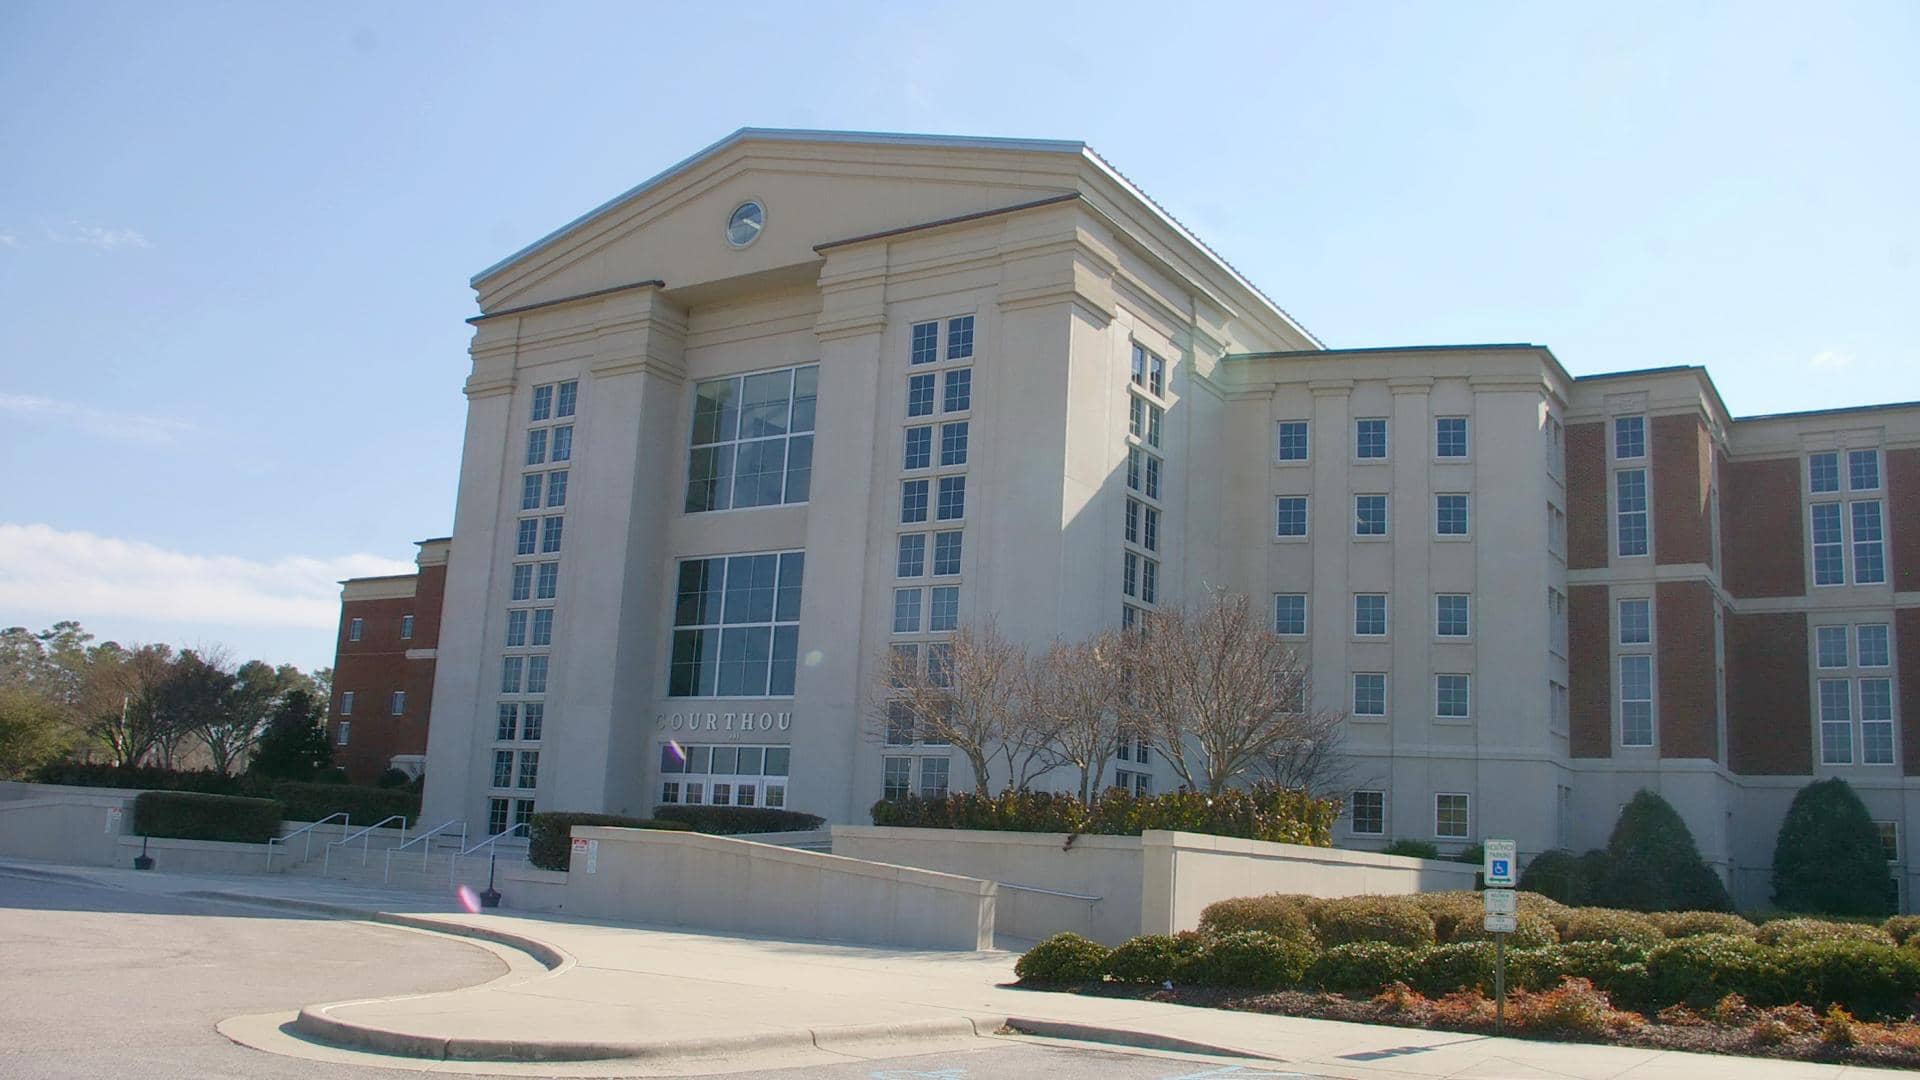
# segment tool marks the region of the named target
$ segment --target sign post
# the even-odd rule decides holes
[[[1484,842],[1484,929],[1494,935],[1496,950],[1495,982],[1496,1032],[1504,1032],[1505,962],[1505,942],[1507,935],[1517,929],[1517,898],[1514,888],[1516,880],[1516,843],[1510,840],[1490,839]]]

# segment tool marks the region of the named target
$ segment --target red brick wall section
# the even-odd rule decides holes
[[[1653,417],[1651,423],[1652,508],[1654,552],[1657,564],[1708,563],[1710,537],[1707,514],[1711,461],[1711,439],[1697,415],[1685,414]]]
[[[1885,452],[1888,497],[1887,518],[1890,528],[1890,553],[1893,583],[1895,591],[1920,591],[1920,449],[1899,449]]]
[[[416,649],[436,648],[444,601],[447,565],[439,564],[422,567],[418,573],[414,603],[415,625],[411,646]]]
[[[1659,750],[1662,758],[1718,759],[1716,648],[1714,637],[1714,595],[1705,581],[1657,583],[1655,602],[1657,655]]]
[[[334,746],[334,759],[354,783],[370,783],[389,767],[393,755],[425,753],[428,708],[431,696],[432,661],[408,661],[407,649],[430,647],[421,643],[421,617],[417,597],[343,602],[329,721],[329,740]],[[399,718],[390,714],[391,693],[397,690],[406,691],[405,711]],[[415,614],[415,637],[400,639],[402,615]],[[361,641],[348,641],[348,624],[355,616],[364,620]],[[343,693],[351,691],[355,696],[352,716],[339,715]],[[348,746],[338,746],[338,723],[350,720]]]
[[[1800,461],[1797,457],[1729,463],[1722,495],[1722,537],[1725,560],[1722,579],[1726,589],[1736,597],[1802,596],[1806,591],[1806,580]]]
[[[1569,591],[1569,751],[1571,757],[1600,758],[1610,757],[1612,745],[1610,655],[1610,590],[1605,586],[1572,586]]]
[[[1806,617],[1799,613],[1732,614],[1726,622],[1729,768],[1741,775],[1810,775],[1813,770],[1813,741],[1808,664],[1808,633]]]
[[[1920,775],[1920,608],[1904,608],[1896,611],[1894,630],[1896,637],[1897,662],[1901,674],[1897,705],[1900,711],[1900,735],[1905,775]]]
[[[1607,517],[1608,489],[1605,444],[1605,425],[1601,423],[1569,424],[1565,430],[1569,569],[1603,568],[1608,564],[1609,534]]]

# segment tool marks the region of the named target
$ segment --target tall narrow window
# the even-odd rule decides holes
[[[1653,741],[1651,657],[1646,655],[1626,655],[1619,658],[1620,682],[1621,740],[1624,747],[1651,747]]]
[[[356,617],[349,621],[347,638],[351,642],[357,642],[361,640],[363,633],[363,619]]]
[[[1643,556],[1649,552],[1646,474],[1645,469],[1629,469],[1616,472],[1616,516],[1617,554],[1622,557]]]
[[[534,598],[543,600],[554,599],[557,594],[557,583],[559,568],[558,562],[543,562],[538,565],[538,572]]]
[[[905,430],[905,436],[903,468],[909,470],[922,469],[931,466],[933,429],[930,425],[910,427]]]
[[[1851,515],[1854,580],[1856,584],[1876,584],[1885,582],[1884,539],[1880,500],[1866,500],[1849,503]]]
[[[1893,715],[1891,681],[1885,678],[1868,678],[1859,680],[1861,741],[1863,762],[1868,765],[1891,765],[1895,763]]]
[[[512,567],[510,601],[525,601],[531,598],[534,569],[534,565],[530,563],[517,564]],[[531,552],[520,552],[526,554]]]
[[[906,410],[908,417],[928,416],[934,412],[935,375],[929,373],[910,376],[908,380]]]
[[[930,604],[928,626],[929,632],[943,632],[955,630],[958,624],[959,601],[960,589],[956,586],[938,586],[930,589]]]
[[[939,479],[938,490],[937,519],[942,521],[957,520],[965,516],[966,476],[946,476]]]
[[[908,524],[927,521],[929,484],[926,479],[903,481],[902,488],[900,522]]]
[[[559,470],[548,474],[546,506],[552,508],[565,507],[568,485],[568,470]]]
[[[521,510],[537,510],[541,504],[542,474],[535,473],[523,476],[522,485]]]
[[[410,640],[413,636],[414,620],[414,616],[410,614],[402,615],[400,630],[400,638],[403,640]]]
[[[1879,455],[1877,450],[1855,450],[1848,453],[1849,477],[1849,490],[1857,492],[1864,491],[1877,491],[1880,486]]]
[[[1845,585],[1845,578],[1842,507],[1839,502],[1814,503],[1811,508],[1813,569],[1815,585]]]
[[[528,431],[525,459],[525,465],[532,466],[543,464],[547,461],[548,439],[548,429],[542,428]]]
[[[390,693],[390,714],[394,716],[404,715],[406,707],[406,692],[402,690],[395,690]]]
[[[1837,765],[1853,764],[1851,698],[1851,683],[1845,679],[1822,679],[1817,681],[1822,764]]]
[[[963,546],[963,535],[961,531],[946,531],[935,534],[934,555],[932,571],[935,576],[951,576],[961,573],[961,561]]]
[[[551,419],[554,387],[550,384],[534,387],[532,393],[529,420],[534,423]]]
[[[968,458],[969,424],[966,420],[941,424],[941,442],[940,463],[942,467],[965,465]]]
[[[557,384],[555,415],[559,418],[566,418],[574,416],[576,411],[578,385],[577,380],[568,380]]]

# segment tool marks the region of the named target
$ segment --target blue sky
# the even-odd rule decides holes
[[[328,4],[324,5],[11,3],[0,6],[0,443],[8,469],[0,507],[0,625],[42,626],[65,615],[118,639],[224,644],[238,654],[314,666],[330,662],[339,576],[404,569],[414,540],[449,532],[462,431],[471,273],[744,124],[1085,139],[1332,346],[1527,340],[1547,344],[1574,373],[1705,363],[1736,414],[1920,398],[1920,6],[1885,4],[1208,4],[724,5]]]

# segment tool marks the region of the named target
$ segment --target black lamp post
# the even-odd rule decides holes
[[[489,852],[489,880],[487,889],[480,893],[480,903],[483,908],[498,908],[500,901],[501,895],[494,886],[497,853]]]
[[[152,870],[155,861],[148,854],[148,837],[142,834],[142,853],[134,858],[133,865],[136,870]]]

